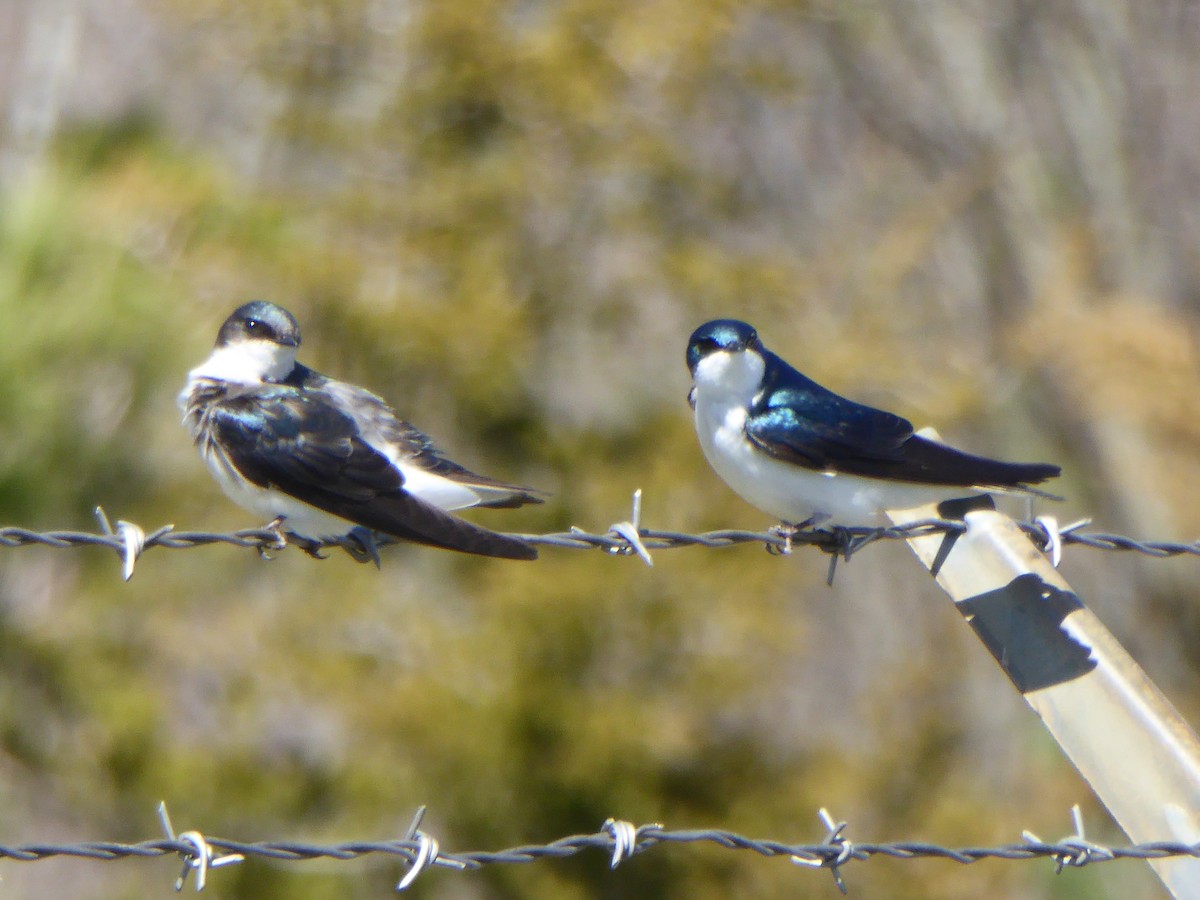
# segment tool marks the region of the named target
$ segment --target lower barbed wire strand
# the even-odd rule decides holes
[[[1058,843],[1025,842],[998,846],[953,848],[926,841],[854,842],[847,860],[865,861],[878,855],[900,860],[942,859],[968,865],[986,859],[1015,861],[1080,857],[1080,844],[1070,840]],[[205,841],[214,851],[282,862],[296,862],[318,859],[349,861],[375,854],[397,856],[411,861],[421,849],[418,840],[362,841],[322,844],[299,841],[243,842],[205,836]],[[667,830],[657,825],[637,828],[635,852],[642,853],[664,844],[711,844],[728,850],[749,851],[765,857],[797,857],[833,861],[843,850],[835,843],[798,844],[752,838],[725,830]],[[161,839],[137,843],[93,842],[46,844],[0,845],[0,858],[23,862],[35,862],[62,856],[95,861],[156,857],[193,852],[193,845],[186,841]],[[496,851],[441,852],[431,864],[435,867],[459,869],[569,857],[590,849],[612,853],[613,835],[608,831],[584,835],[574,835],[544,844],[529,844]],[[1200,845],[1166,841],[1111,847],[1095,845],[1105,856],[1091,861],[1104,862],[1122,859],[1200,858]]]

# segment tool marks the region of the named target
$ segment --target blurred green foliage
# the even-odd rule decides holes
[[[140,524],[219,529],[253,526],[212,484],[179,425],[173,398],[231,308],[256,296],[283,303],[300,318],[307,364],[373,388],[466,465],[553,492],[544,508],[472,516],[505,531],[600,530],[627,516],[631,491],[644,487],[646,525],[692,530],[769,524],[726,490],[704,464],[691,432],[683,349],[692,327],[717,314],[755,321],[768,344],[830,386],[894,408],[986,452],[1063,462],[1068,508],[1156,538],[1196,528],[1196,357],[1187,298],[1196,296],[1188,130],[1167,137],[1178,164],[1138,178],[1159,157],[1129,136],[1149,132],[1141,69],[1114,76],[1100,63],[1117,46],[1137,60],[1168,25],[1146,12],[1124,31],[1075,3],[1034,12],[1021,4],[782,3],[429,3],[196,0],[117,10],[96,42],[121,33],[158,77],[109,74],[127,104],[68,110],[39,150],[7,136],[0,234],[0,519],[37,528],[90,528],[93,505]],[[0,563],[0,834],[6,842],[152,837],[155,803],[166,798],[177,826],[235,838],[337,840],[401,835],[417,804],[430,805],[425,827],[451,849],[492,849],[595,830],[609,816],[803,842],[820,839],[819,805],[851,821],[851,839],[925,839],[960,845],[1014,841],[1025,826],[1053,836],[1088,793],[903,547],[879,546],[841,567],[832,591],[814,554],[774,559],[753,548],[660,552],[653,568],[599,554],[547,550],[536,565],[501,564],[403,546],[386,551],[382,573],[337,556],[320,564],[291,550],[270,563],[229,547],[146,555],[129,585],[100,551],[5,550]],[[722,897],[834,890],[828,877],[746,854],[697,847],[656,850],[610,873],[602,857],[421,877],[413,893],[433,897]],[[1066,572],[1186,711],[1200,716],[1191,569],[1080,555]],[[1131,863],[1051,879],[1049,865],[874,862],[847,872],[855,892],[896,897],[1123,895],[1151,890],[1149,873]],[[398,867],[376,863],[240,866],[212,875],[216,897],[368,897],[390,892]],[[3,870],[12,896],[134,897],[168,888],[175,864],[61,862]],[[1056,92],[1064,83],[1089,87],[1087,115]],[[1088,836],[1117,840],[1093,805]],[[31,3],[20,22],[32,47],[39,13]],[[1185,72],[1192,54],[1172,43],[1165,55]]]

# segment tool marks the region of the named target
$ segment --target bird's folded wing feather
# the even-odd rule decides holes
[[[343,413],[353,419],[368,441],[379,447],[387,445],[408,456],[427,471],[454,481],[475,492],[479,499],[476,505],[497,508],[515,508],[527,504],[539,504],[545,502],[536,490],[478,474],[441,455],[431,439],[420,430],[398,417],[382,398],[360,387],[331,379],[309,370],[304,370],[302,383],[319,387],[330,395]]]
[[[912,424],[899,416],[849,401],[811,382],[811,386],[797,385],[764,392],[765,402],[751,409],[745,425],[747,436],[767,453],[783,460],[814,469],[839,468],[846,462],[880,462],[890,466],[903,460],[903,446],[913,433]]]
[[[913,434],[911,423],[901,417],[849,401],[814,385],[818,390],[790,388],[772,393],[769,403],[749,414],[745,427],[748,438],[773,457],[808,468],[900,481],[966,486],[1023,488],[1059,475],[1059,467],[1050,464],[1006,462],[979,456]]]

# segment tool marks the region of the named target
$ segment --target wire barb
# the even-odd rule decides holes
[[[639,487],[632,495],[632,508],[630,520],[616,523],[610,526],[609,532],[615,534],[624,539],[628,547],[611,549],[610,552],[634,553],[646,563],[648,567],[653,567],[653,561],[640,535],[640,526],[642,491]]]
[[[424,817],[426,810],[426,806],[421,806],[417,810],[404,839],[405,842],[417,841],[417,847],[414,855],[409,865],[409,869],[396,885],[397,892],[406,891],[426,868],[435,864],[438,860],[440,847],[438,841],[429,835],[419,830],[420,824]]]
[[[1056,516],[1044,515],[1034,519],[1035,524],[1041,526],[1046,535],[1046,542],[1042,550],[1050,555],[1051,564],[1054,568],[1058,569],[1062,556],[1062,535]]]
[[[161,801],[158,807],[158,817],[169,842],[185,844],[187,848],[177,851],[183,860],[183,868],[174,885],[176,893],[181,891],[191,871],[196,871],[195,888],[196,892],[203,891],[206,885],[208,870],[243,862],[246,857],[240,853],[232,853],[214,857],[214,849],[200,832],[189,830],[176,835],[170,820],[165,801]]]
[[[1030,523],[1020,523],[1020,527],[1030,536],[1043,552],[1049,554],[1053,566],[1057,569],[1061,561],[1064,542],[1072,542],[1087,543],[1087,536],[1071,537],[1078,530],[1091,524],[1092,520],[1088,518],[1081,519],[1065,526],[1060,526],[1055,516],[1039,516]],[[1116,546],[1107,549],[1132,549]]]
[[[1060,851],[1053,854],[1056,864],[1056,874],[1060,874],[1065,866],[1080,867],[1095,861],[1115,859],[1115,854],[1113,850],[1086,840],[1080,807],[1077,803],[1071,809],[1072,822],[1074,829],[1074,833],[1058,841]],[[1044,845],[1040,838],[1031,831],[1026,830],[1021,833],[1026,842],[1038,845]]]
[[[636,852],[637,846],[638,828],[629,821],[610,818],[603,823],[602,830],[612,836],[613,845],[610,869],[615,870],[623,861],[631,856]]]
[[[116,548],[122,559],[123,577],[126,582],[131,579],[136,563],[147,543],[148,537],[145,531],[139,526],[124,520],[118,520],[115,533],[102,507],[97,505],[93,511],[104,536],[115,538],[119,543]],[[158,530],[156,534],[169,532],[173,526],[168,525]]]
[[[846,895],[848,890],[840,869],[846,862],[856,858],[854,844],[842,834],[849,825],[844,821],[836,823],[826,808],[822,807],[817,814],[827,829],[826,837],[819,847],[826,852],[808,852],[803,855],[793,854],[790,859],[794,864],[817,868],[829,868],[840,894]]]

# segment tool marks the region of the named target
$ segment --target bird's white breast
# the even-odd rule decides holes
[[[267,522],[281,516],[285,517],[287,530],[304,537],[315,539],[333,538],[345,535],[355,526],[353,522],[325,512],[275,489],[260,487],[241,477],[227,457],[214,442],[208,441],[201,446],[201,454],[212,475],[222,490],[233,502]]]

